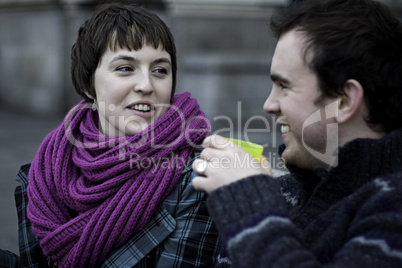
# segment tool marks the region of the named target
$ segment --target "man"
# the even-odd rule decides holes
[[[206,138],[201,158],[192,165],[199,175],[194,181],[194,188],[209,193],[208,206],[225,243],[225,247],[228,258],[220,258],[220,266],[231,265],[238,267],[316,267],[327,265],[334,267],[402,267],[402,25],[383,4],[370,0],[308,0],[290,6],[271,19],[271,27],[278,40],[271,66],[272,90],[264,105],[265,112],[276,116],[282,131],[283,144],[279,151],[291,174],[274,179],[264,158],[259,166],[249,159],[246,165],[240,165],[236,159],[249,156],[240,147],[221,146],[225,140],[217,135]],[[226,159],[218,165],[215,160]]]

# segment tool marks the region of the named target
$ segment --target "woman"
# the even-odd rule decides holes
[[[71,75],[76,91],[85,99],[69,112],[62,124],[48,135],[40,147],[29,169],[28,178],[28,198],[27,215],[32,224],[33,233],[39,238],[40,247],[50,263],[59,267],[170,267],[211,267],[220,246],[218,234],[205,208],[205,196],[194,190],[191,181],[194,176],[189,161],[195,154],[195,145],[202,143],[210,125],[195,100],[191,99],[189,93],[174,94],[176,79],[176,56],[173,38],[167,26],[155,14],[136,6],[118,4],[102,5],[79,29],[78,38],[72,49]],[[22,173],[26,175],[28,167],[24,167]]]

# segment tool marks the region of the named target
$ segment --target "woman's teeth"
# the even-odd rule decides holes
[[[151,110],[151,109],[150,105],[144,104],[138,104],[134,105],[133,107],[131,107],[132,109],[146,112]]]
[[[286,133],[290,131],[290,127],[287,125],[282,125],[281,128],[281,132],[282,134]]]

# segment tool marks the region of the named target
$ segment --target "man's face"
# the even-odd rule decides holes
[[[326,128],[328,120],[320,120],[310,124],[313,115],[319,115],[331,101],[329,98],[319,102],[316,101],[321,94],[319,89],[316,75],[309,67],[307,62],[311,55],[307,54],[307,58],[304,57],[305,47],[305,38],[302,32],[292,30],[280,37],[276,47],[271,66],[271,78],[273,82],[273,87],[269,96],[264,105],[264,112],[277,115],[277,123],[281,125],[282,139],[286,147],[282,157],[285,163],[297,166],[301,168],[311,169],[319,165],[323,166],[323,163],[311,154],[306,148],[324,154],[326,150],[327,133]]]

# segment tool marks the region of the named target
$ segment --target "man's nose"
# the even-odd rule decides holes
[[[263,106],[263,109],[266,113],[271,114],[276,114],[280,113],[280,106],[279,101],[275,92],[274,93],[274,89],[272,89],[271,92],[265,102]]]

